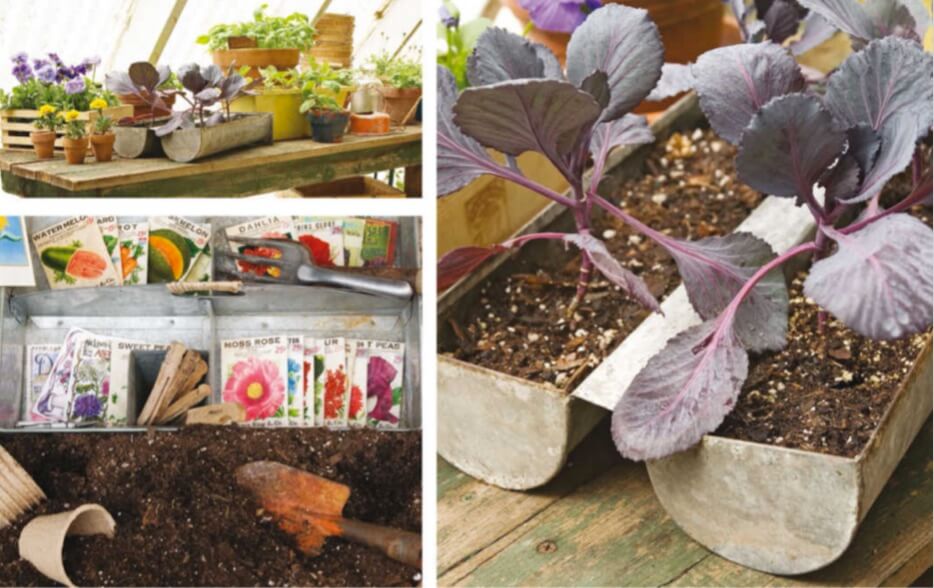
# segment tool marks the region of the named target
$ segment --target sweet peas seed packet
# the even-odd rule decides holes
[[[315,264],[323,267],[344,266],[343,224],[340,219],[331,219],[308,217],[297,217],[293,219],[294,227],[294,237],[308,249]]]
[[[227,340],[221,341],[222,401],[240,404],[244,408],[247,422],[254,425],[279,426],[287,424],[288,373],[289,345],[285,336],[266,336],[260,337]]]
[[[352,340],[348,345],[348,370],[350,382],[350,394],[348,412],[348,424],[352,427],[361,427],[366,425],[366,418],[367,414],[366,407],[367,361],[368,349],[375,342],[367,340]]]
[[[324,358],[321,340],[307,337],[304,340],[304,383],[305,387],[304,410],[304,426],[323,426],[323,411],[321,402],[323,398],[324,382]]]
[[[110,216],[106,217],[96,217],[96,221],[101,233],[106,248],[110,256],[111,262],[114,268],[117,280],[117,285],[121,285],[123,276],[120,251],[119,246],[119,224],[116,216]]]
[[[149,255],[149,223],[124,223],[119,226],[119,256],[121,261],[122,279],[123,285],[146,285],[148,276],[147,272]]]
[[[111,360],[110,383],[106,416],[108,426],[116,426],[135,425],[138,411],[141,407],[137,406],[136,399],[129,397],[129,381],[131,366],[131,351],[167,350],[170,346],[162,344],[156,344],[118,339],[111,339]]]
[[[376,342],[367,352],[367,416],[369,425],[378,428],[397,428],[400,424],[403,394],[404,344],[392,342]]]
[[[105,420],[109,402],[111,354],[112,338],[94,335],[88,335],[77,351],[71,385],[70,397],[69,420],[76,424],[102,424]]]
[[[41,265],[52,289],[105,286],[113,286],[118,284],[116,273],[99,227],[93,217],[81,216],[72,218],[32,234],[32,239],[38,253]]]
[[[364,234],[366,222],[364,219],[350,218],[342,219],[343,241],[346,261],[345,265],[349,267],[364,267],[364,262],[362,253]]]
[[[287,411],[287,423],[291,426],[301,426],[305,425],[304,414],[305,378],[304,371],[304,355],[305,345],[303,336],[289,336],[287,340],[288,346],[288,388]]]
[[[23,420],[27,422],[48,422],[50,418],[33,412],[32,408],[38,400],[45,384],[51,375],[55,363],[62,349],[62,345],[56,344],[44,344],[27,346],[26,361],[26,368],[25,372],[27,376],[25,399],[23,403]]]
[[[348,383],[346,361],[347,356],[345,339],[341,337],[323,339],[322,343],[324,360],[323,365],[323,392],[320,405],[321,409],[321,422],[327,426],[342,426],[347,424],[348,392]]]
[[[395,252],[398,230],[398,223],[392,221],[376,219],[366,219],[361,252],[361,256],[366,267],[388,267],[394,264]]]
[[[152,217],[149,222],[147,283],[168,283],[182,281],[210,281],[210,250],[208,246],[210,238],[210,225],[195,223],[180,216]],[[207,269],[201,259],[206,250],[208,260]]]
[[[232,250],[241,254],[275,259],[281,257],[281,252],[276,248],[255,247],[244,245],[237,241],[237,237],[248,238],[263,238],[291,240],[295,231],[291,217],[277,217],[273,216],[256,219],[227,228],[225,232]],[[281,270],[275,267],[258,264],[253,264],[242,261],[237,261],[238,266],[241,271],[261,276],[277,277],[281,276]]]
[[[71,396],[71,386],[78,350],[83,344],[84,340],[91,336],[90,332],[77,328],[73,328],[66,335],[64,342],[38,397],[31,409],[31,414],[51,421],[65,423],[68,419]]]

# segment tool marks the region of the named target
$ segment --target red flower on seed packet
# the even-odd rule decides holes
[[[315,265],[327,267],[333,266],[333,261],[331,257],[331,249],[330,244],[312,235],[301,235],[298,239],[309,251]]]

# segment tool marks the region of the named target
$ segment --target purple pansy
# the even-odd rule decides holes
[[[40,58],[36,58],[32,61],[34,70],[38,70],[42,68],[50,65],[50,62],[46,59]]]
[[[602,6],[602,0],[520,0],[521,7],[529,12],[532,21],[537,29],[549,31],[571,33],[585,21],[590,12]]]
[[[80,77],[76,77],[65,82],[64,87],[66,93],[70,95],[77,94],[84,91],[86,87],[85,84],[84,79]]]
[[[73,409],[73,415],[82,418],[92,418],[100,416],[102,409],[101,403],[94,394],[85,394],[77,397],[74,402]]]
[[[57,81],[57,71],[50,65],[48,65],[36,71],[36,77],[43,82],[48,83],[53,83]]]
[[[439,11],[441,21],[445,27],[450,28],[457,28],[459,24],[459,15],[452,13],[446,5],[442,5]]]
[[[28,60],[28,55],[24,52],[18,52],[11,57],[11,59],[14,63],[21,64],[25,64]]]
[[[13,74],[16,78],[21,84],[25,83],[31,79],[33,75],[33,71],[30,67],[28,63],[20,62],[15,65],[12,71]]]

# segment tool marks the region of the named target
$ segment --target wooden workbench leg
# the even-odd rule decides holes
[[[422,165],[417,165],[415,166],[409,166],[405,168],[405,176],[404,180],[405,186],[405,192],[408,197],[422,197]]]

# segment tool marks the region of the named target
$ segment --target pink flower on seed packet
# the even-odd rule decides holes
[[[231,374],[224,385],[223,396],[224,401],[238,403],[244,407],[247,420],[265,419],[273,416],[284,400],[286,389],[285,383],[281,373],[275,362],[268,360],[262,360],[254,357],[235,363]]]
[[[371,398],[376,397],[375,405],[368,416],[375,420],[394,424],[398,422],[398,418],[391,413],[393,405],[393,398],[391,384],[397,373],[396,368],[380,356],[374,356],[369,359],[367,373],[367,396]]]

